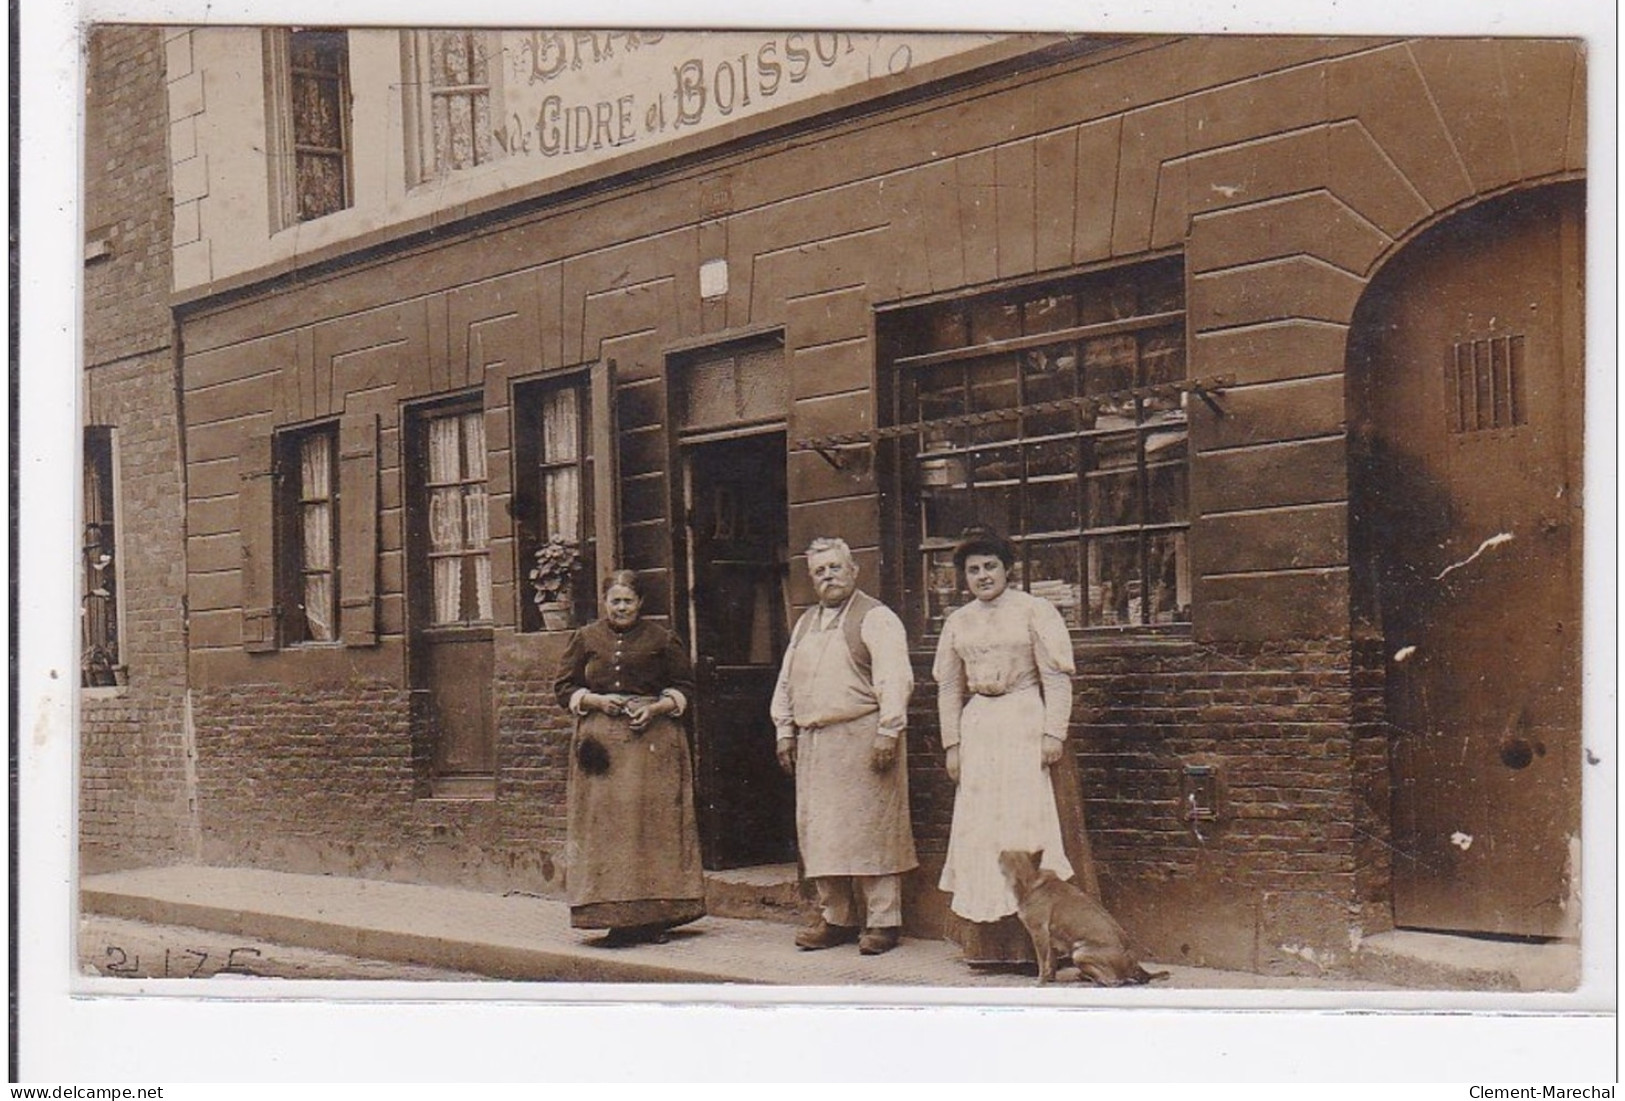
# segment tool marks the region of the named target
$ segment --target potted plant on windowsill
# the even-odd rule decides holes
[[[533,587],[533,598],[540,612],[544,629],[549,631],[566,630],[574,626],[573,603],[574,578],[584,564],[577,540],[555,534],[540,545],[534,553],[535,564],[529,574]]]

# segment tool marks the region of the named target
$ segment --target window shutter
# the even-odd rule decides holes
[[[239,457],[240,478],[238,500],[242,563],[242,646],[248,652],[263,652],[277,649],[277,619],[274,601],[276,550],[273,521],[274,484],[273,439],[269,432],[256,432],[246,440]]]
[[[343,642],[348,646],[372,646],[377,644],[378,416],[374,412],[346,414],[340,421],[339,446],[340,626]]]
[[[618,453],[615,426],[614,386],[615,362],[611,358],[594,363],[590,373],[591,444],[593,463],[593,513],[596,553],[597,591],[606,577],[620,565],[620,535],[616,506],[618,478]]]

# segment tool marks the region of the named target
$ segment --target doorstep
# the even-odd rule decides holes
[[[1362,939],[1353,958],[1353,973],[1356,978],[1414,988],[1479,991],[1540,992],[1572,991],[1578,986],[1580,975],[1579,945],[1571,941],[1525,942],[1409,930],[1396,930]]]
[[[705,872],[705,899],[708,914],[722,918],[759,920],[798,925],[811,922],[818,912],[809,888],[804,888],[797,863],[752,866]]]

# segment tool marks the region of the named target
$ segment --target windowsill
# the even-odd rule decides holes
[[[1100,629],[1083,632],[1072,632],[1074,651],[1118,652],[1183,651],[1194,649],[1194,637],[1189,623],[1150,633],[1140,628]]]
[[[291,643],[282,646],[283,651],[290,652],[340,650],[345,648],[345,643],[341,640],[326,640]]]
[[[108,700],[120,698],[128,692],[129,688],[128,684],[108,686],[81,686],[81,700]]]
[[[425,628],[419,632],[419,637],[426,641],[446,641],[465,642],[488,641],[494,637],[494,625],[487,623],[475,625],[450,625]]]
[[[439,776],[431,780],[431,792],[428,801],[457,802],[490,802],[495,800],[496,792],[495,776],[491,775]]]

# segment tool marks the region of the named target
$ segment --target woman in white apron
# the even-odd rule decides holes
[[[1008,585],[1014,557],[1010,544],[989,532],[971,532],[955,549],[954,562],[974,600],[947,616],[932,671],[939,688],[939,715],[949,774],[957,785],[948,852],[939,886],[952,895],[947,933],[974,967],[1034,960],[1030,939],[1016,917],[1016,900],[998,869],[1001,850],[1043,851],[1042,866],[1099,897],[1079,797],[1076,767],[1065,744],[1072,697],[1073,650],[1065,621],[1052,603]]]

